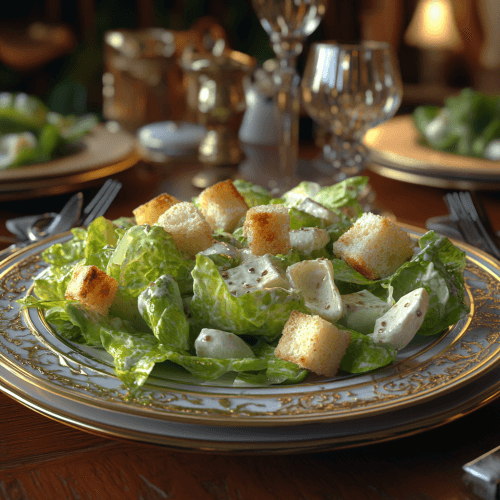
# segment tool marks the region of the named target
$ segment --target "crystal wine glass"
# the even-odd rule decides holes
[[[300,79],[296,71],[296,59],[302,53],[304,39],[316,30],[326,10],[327,0],[252,0],[253,7],[262,25],[270,37],[271,44],[279,62],[279,66],[274,76],[275,84],[277,88],[275,99],[280,127],[279,136],[279,166],[280,178],[277,182],[285,189],[296,181],[296,168],[298,152],[299,119],[300,103]]]
[[[398,63],[389,44],[382,42],[365,41],[358,44],[341,44],[334,42],[316,43],[310,48],[301,85],[304,108],[313,120],[331,132],[331,141],[324,149],[324,155],[334,168],[336,182],[357,174],[365,167],[369,155],[362,141],[365,134],[369,129],[391,118],[400,106],[402,95],[402,86]]]

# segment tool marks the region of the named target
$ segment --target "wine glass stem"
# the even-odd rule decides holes
[[[278,75],[279,87],[276,94],[276,108],[278,117],[279,131],[278,135],[279,145],[279,170],[281,178],[280,182],[286,185],[294,185],[298,177],[297,172],[298,148],[299,140],[300,84],[300,79],[295,69],[297,53],[291,52],[283,52],[279,54],[280,67],[278,71]]]

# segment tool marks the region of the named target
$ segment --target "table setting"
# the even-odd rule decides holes
[[[500,410],[500,331],[498,327],[500,260],[496,157],[480,157],[497,135],[493,124],[482,140],[481,154],[455,152],[449,140],[444,150],[434,149],[432,130],[442,108],[398,115],[405,94],[397,55],[390,43],[368,39],[346,44],[329,39],[306,43],[329,11],[327,0],[290,1],[252,0],[252,7],[277,57],[264,63],[229,46],[229,39],[212,20],[194,30],[113,30],[105,36],[104,113],[67,148],[31,158],[26,151],[44,151],[45,138],[56,122],[50,111],[39,105],[46,123],[25,129],[39,142],[5,147],[0,151],[12,163],[0,170],[0,414],[4,455],[0,460],[0,497],[5,498],[117,498],[458,499],[497,498],[500,479],[497,461],[500,433],[493,424]],[[351,338],[330,375],[277,355],[294,314],[318,318]],[[384,275],[365,274],[341,253],[337,242],[359,224],[369,214],[404,240],[408,253]],[[305,251],[303,241],[279,251],[257,253],[250,217],[261,212],[267,217],[287,217],[287,233],[313,231],[328,241]],[[205,207],[228,189],[244,208],[229,221],[209,223],[219,217]],[[317,295],[326,281],[340,312],[318,312]],[[299,121],[306,118],[325,135],[322,143],[301,139]],[[264,271],[255,282],[247,276],[243,293],[234,286],[241,265]],[[0,93],[0,109],[19,108],[31,96]],[[413,329],[407,340],[374,340],[392,320],[399,335]],[[415,322],[392,308],[408,307],[416,290],[421,292]],[[221,342],[202,352],[203,331]],[[302,282],[293,270],[318,265]],[[362,311],[353,316],[347,304],[353,294]],[[244,354],[225,354],[235,341]],[[399,240],[379,252],[385,259]],[[421,126],[415,122],[419,112],[429,119]],[[378,232],[378,227],[362,234],[366,241]],[[270,272],[274,285],[259,283]],[[179,219],[182,210],[191,210],[188,221]],[[304,50],[303,70],[296,64]],[[26,154],[26,164],[15,163]]]

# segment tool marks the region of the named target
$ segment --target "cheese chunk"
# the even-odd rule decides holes
[[[331,322],[337,321],[343,315],[343,308],[340,294],[334,282],[332,263],[326,259],[317,259],[315,260],[305,260],[288,267],[286,273],[292,286],[300,290],[304,297],[306,306],[314,313]]]
[[[343,309],[344,313],[342,318],[339,321],[342,325],[364,334],[371,334],[374,329],[376,320],[386,312],[391,307],[388,303],[377,297],[367,290],[364,290],[342,296]]]
[[[249,262],[247,262],[223,272],[222,276],[231,294],[237,297],[255,290],[274,288],[289,288],[289,284],[279,260],[269,255],[265,255]]]
[[[313,252],[313,251],[322,249],[329,243],[330,239],[326,230],[314,227],[307,228],[303,228],[296,230],[291,230],[289,234],[291,247],[307,255]]]
[[[196,356],[220,359],[243,358],[253,358],[255,355],[250,347],[239,337],[231,332],[227,332],[215,329],[203,328],[195,341]]]
[[[297,206],[298,210],[305,212],[315,217],[325,220],[325,223],[328,225],[339,222],[340,218],[336,213],[310,198],[306,198]]]
[[[399,350],[407,346],[413,338],[422,324],[428,309],[429,303],[429,298],[428,293],[424,288],[420,288],[409,293],[404,296],[382,316],[376,320],[375,327],[373,332],[372,339],[376,342],[388,344]]]

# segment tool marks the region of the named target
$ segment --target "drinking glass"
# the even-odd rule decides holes
[[[278,135],[279,139],[279,167],[280,177],[277,181],[284,188],[293,184],[297,178],[296,169],[298,149],[300,99],[300,79],[296,70],[296,59],[302,53],[304,39],[312,33],[318,26],[326,10],[327,0],[252,0],[253,7],[263,27],[269,35],[272,47],[277,57],[279,63],[278,68],[273,76],[276,87],[275,99],[280,129]]]
[[[333,176],[335,182],[357,174],[367,165],[368,153],[362,141],[367,130],[391,118],[400,106],[402,95],[402,86],[398,63],[389,44],[382,42],[365,41],[358,44],[341,44],[334,42],[314,43],[309,52],[301,85],[304,107],[312,119],[331,132],[330,142],[324,149],[324,155],[334,168]]]

